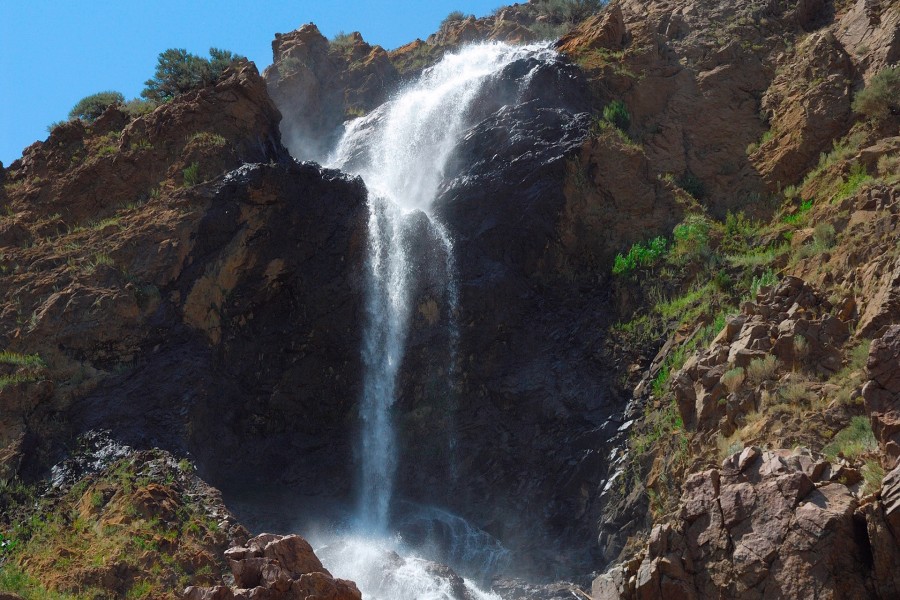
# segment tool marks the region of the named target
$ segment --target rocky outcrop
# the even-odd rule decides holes
[[[277,34],[272,44],[274,62],[264,73],[271,97],[282,110],[284,117],[281,128],[287,146],[296,158],[323,160],[327,152],[334,146],[341,124],[349,117],[364,114],[384,102],[399,80],[399,75],[383,47],[368,45],[357,32],[344,39],[329,42],[312,23],[286,34]]]
[[[856,597],[892,597],[895,575],[885,568],[900,558],[899,546],[892,539],[885,515],[893,515],[894,474],[884,479],[880,500],[866,497],[863,508],[842,468],[805,451],[765,451],[750,446],[726,459],[721,468],[692,474],[685,483],[678,514],[672,525],[655,525],[646,548],[638,557],[605,573],[593,582],[593,599],[608,600],[623,598],[697,598],[720,597],[736,598],[807,597],[835,598]]]
[[[883,335],[872,342],[867,365],[869,379],[862,391],[866,407],[871,419],[873,432],[887,455],[894,460],[900,459],[900,325],[891,325]]]
[[[574,54],[595,50],[604,50],[613,52],[621,50],[627,45],[629,38],[621,7],[618,3],[614,3],[602,12],[591,17],[556,42],[557,49],[563,53]]]
[[[278,127],[280,113],[266,93],[265,84],[252,63],[238,63],[227,70],[215,85],[188,93],[129,123],[125,115],[114,106],[100,117],[89,133],[80,121],[71,121],[55,129],[46,142],[37,142],[25,150],[23,156],[8,167],[15,181],[22,181],[23,189],[16,195],[24,210],[21,220],[36,220],[41,216],[56,213],[61,221],[71,224],[110,217],[123,204],[143,201],[171,181],[178,185],[184,182],[183,169],[197,163],[195,181],[208,180],[245,162],[265,162],[284,159],[286,154],[281,145]]]
[[[4,547],[4,568],[20,569],[29,575],[29,587],[50,594],[122,597],[139,591],[158,597],[171,597],[173,584],[184,575],[201,586],[221,582],[226,566],[222,554],[229,546],[245,542],[249,535],[223,504],[221,494],[197,477],[191,464],[160,450],[138,451],[118,443],[102,432],[92,432],[81,437],[69,458],[53,467],[51,481],[36,490],[41,496],[27,496],[23,502],[2,506],[0,525],[7,540],[14,539],[12,548]],[[10,499],[5,493],[0,502]]]
[[[800,370],[832,375],[842,367],[841,347],[849,338],[849,329],[846,321],[852,313],[852,304],[836,309],[799,278],[787,277],[774,287],[760,290],[756,304],[745,303],[741,314],[728,319],[724,328],[707,349],[689,358],[673,378],[673,392],[684,424],[690,428],[721,431],[726,436],[732,433],[745,415],[760,408],[763,397],[772,394],[763,384],[776,379],[785,373]],[[745,378],[752,384],[741,386]]]
[[[856,0],[840,18],[835,29],[835,34],[850,54],[855,57],[857,68],[867,81],[876,73],[888,65],[896,64],[900,59],[900,4],[895,0]]]
[[[796,47],[794,59],[782,68],[763,97],[761,107],[767,116],[770,127],[767,138],[749,158],[771,189],[781,188],[797,182],[816,162],[821,152],[828,150],[834,140],[844,135],[851,125],[850,100],[850,87],[854,74],[851,60],[844,48],[829,30],[811,35]]]
[[[250,539],[245,545],[231,547],[224,553],[234,578],[234,586],[198,587],[187,587],[183,597],[187,600],[231,600],[235,599],[258,600],[361,600],[361,594],[353,582],[334,578],[323,566],[306,540],[296,535],[281,536],[270,534],[262,534]]]
[[[22,265],[0,282],[3,297],[18,299],[0,309],[0,337],[6,350],[41,357],[52,376],[39,373],[1,390],[3,464],[32,470],[51,463],[66,439],[86,429],[107,427],[136,447],[160,446],[183,454],[194,450],[204,474],[220,484],[224,476],[269,478],[275,470],[292,481],[319,482],[338,493],[349,484],[341,471],[352,468],[347,427],[335,435],[357,396],[359,362],[360,274],[365,236],[365,191],[361,183],[313,166],[281,161],[247,166],[211,183],[180,188],[169,178],[142,200],[148,175],[157,164],[184,168],[180,153],[196,142],[225,163],[242,160],[237,152],[280,160],[287,154],[281,146],[266,152],[255,132],[223,143],[204,135],[181,146],[174,141],[192,137],[172,123],[195,123],[217,114],[213,109],[199,117],[192,112],[198,102],[230,104],[237,111],[241,81],[253,83],[265,99],[265,88],[250,66],[208,89],[184,96],[128,126],[123,136],[149,132],[153,148],[133,152],[161,152],[158,164],[149,159],[147,172],[98,166],[91,185],[79,190],[70,178],[82,177],[80,167],[54,180],[53,188],[74,190],[64,201],[70,213],[91,215],[100,189],[107,217],[81,224],[64,215],[48,216],[29,200],[34,177],[26,178],[26,170],[57,151],[36,146],[10,174],[17,185],[8,205],[14,222],[28,224],[29,236],[41,235],[37,244],[3,249],[9,264]],[[336,479],[328,484],[306,468],[317,461],[294,461],[307,452],[322,452]],[[254,120],[234,115],[234,127],[250,127]],[[258,441],[238,452],[249,435]],[[108,155],[111,162],[124,160],[121,155]],[[50,204],[63,201],[50,195]]]

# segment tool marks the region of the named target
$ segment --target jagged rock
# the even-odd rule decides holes
[[[724,597],[745,599],[771,597],[866,597],[874,591],[866,570],[867,541],[859,539],[856,517],[857,500],[846,486],[836,483],[824,483],[822,461],[808,454],[787,451],[763,451],[749,447],[725,459],[722,469],[692,474],[685,483],[678,515],[673,525],[656,526],[651,533],[645,554],[638,567],[626,562],[594,580],[595,598],[695,598]],[[628,586],[633,577],[634,590]]]
[[[817,160],[820,152],[828,148],[833,140],[844,134],[850,125],[850,90],[849,83],[852,79],[852,62],[844,49],[831,32],[825,31],[812,34],[798,47],[796,58],[773,82],[762,101],[762,108],[770,117],[771,139],[760,145],[750,158],[771,189],[796,183]]]
[[[835,29],[837,37],[855,59],[858,69],[867,82],[872,76],[886,66],[897,63],[900,58],[900,6],[896,1],[882,0],[856,0],[842,15]]]
[[[399,75],[383,47],[368,45],[357,31],[339,44],[330,44],[314,24],[307,24],[290,33],[276,35],[272,43],[273,64],[265,70],[264,75],[272,99],[282,110],[284,117],[282,129],[286,144],[296,158],[322,160],[335,143],[341,125],[350,115],[368,112],[385,101],[399,79]]]
[[[894,459],[900,458],[900,325],[891,325],[883,335],[872,342],[867,363],[868,381],[865,385],[862,392],[866,407],[871,419],[873,432],[886,453]]]
[[[234,577],[235,587],[218,586],[209,588],[199,587],[189,587],[183,592],[186,600],[229,600],[236,598],[251,600],[292,600],[296,598],[307,600],[361,600],[361,594],[353,582],[335,578],[323,567],[306,540],[296,535],[281,536],[272,534],[260,534],[243,545],[230,548],[225,553]]]
[[[573,53],[596,49],[615,51],[622,49],[628,41],[628,34],[621,8],[618,3],[613,3],[605,10],[591,17],[582,23],[575,29],[556,42],[556,46],[559,51],[566,53]]]
[[[761,290],[756,304],[746,303],[740,316],[729,320],[707,349],[687,359],[682,368],[672,376],[672,388],[681,417],[687,427],[708,430],[717,428],[726,434],[733,431],[741,416],[757,408],[763,394],[742,389],[739,393],[725,388],[723,379],[727,371],[734,368],[747,368],[752,362],[773,356],[777,359],[772,377],[797,368],[808,368],[826,374],[837,372],[842,366],[841,348],[850,338],[848,324],[829,312],[833,308],[809,285],[797,277],[786,277],[774,288]]]
[[[866,306],[865,310],[860,318],[858,326],[858,336],[862,337],[873,338],[881,336],[889,325],[900,321],[900,260],[896,260],[892,267],[881,275],[877,290]]]

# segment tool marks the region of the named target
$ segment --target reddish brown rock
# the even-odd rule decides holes
[[[751,157],[760,174],[772,189],[783,187],[797,182],[807,170],[815,164],[821,152],[830,148],[832,141],[843,135],[850,126],[850,82],[853,76],[851,60],[841,45],[831,33],[827,31],[813,34],[797,47],[795,60],[787,65],[774,80],[762,101],[762,108],[769,116],[771,139],[762,144]]]
[[[333,578],[321,563],[306,540],[296,535],[281,536],[272,534],[262,534],[248,540],[243,546],[232,547],[225,552],[235,580],[235,588],[220,586],[211,588],[189,587],[184,592],[187,600],[230,600],[234,598],[249,600],[361,600],[361,594],[353,582]]]
[[[605,10],[589,18],[559,40],[556,44],[557,49],[562,52],[572,54],[598,49],[613,51],[621,50],[626,44],[628,40],[628,34],[621,8],[618,3],[613,3]]]
[[[868,380],[862,392],[866,407],[871,419],[873,432],[886,453],[894,459],[900,458],[900,325],[891,325],[882,336],[872,342],[867,363]]]
[[[817,463],[811,456],[786,450],[762,452],[758,449],[747,449],[726,459],[722,469],[695,474],[687,478],[681,500],[681,509],[673,525],[655,526],[639,566],[629,563],[616,567],[594,581],[594,598],[625,599],[726,597],[744,599],[811,597],[834,598],[867,597],[874,591],[865,559],[869,542],[858,535],[857,499],[845,485],[821,482],[824,469],[816,469],[816,485],[803,469]],[[898,553],[896,547],[884,556],[889,565]]]

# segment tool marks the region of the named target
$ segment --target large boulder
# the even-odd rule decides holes
[[[872,342],[867,363],[868,380],[863,389],[863,398],[872,422],[873,432],[886,453],[893,459],[900,459],[900,325],[891,325],[883,335]]]

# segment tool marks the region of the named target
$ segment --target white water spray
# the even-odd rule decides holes
[[[368,285],[366,303],[367,322],[362,353],[365,371],[360,413],[362,417],[360,502],[357,528],[364,538],[356,537],[326,548],[326,565],[339,576],[355,579],[368,598],[450,598],[444,584],[427,573],[426,563],[412,556],[388,578],[384,548],[403,543],[389,535],[391,502],[398,453],[390,411],[397,397],[397,376],[403,357],[411,311],[413,276],[413,244],[422,233],[423,213],[434,243],[444,254],[442,279],[448,281],[445,300],[449,328],[449,378],[455,377],[459,334],[456,319],[459,294],[452,240],[447,229],[430,214],[450,155],[468,126],[467,115],[486,82],[515,60],[532,56],[548,56],[554,53],[545,47],[516,47],[495,43],[475,45],[444,58],[440,63],[425,71],[420,79],[370,115],[347,124],[341,140],[328,161],[329,166],[362,176],[369,191]],[[447,442],[452,454],[456,442],[451,431]],[[476,588],[466,583],[475,596]]]

